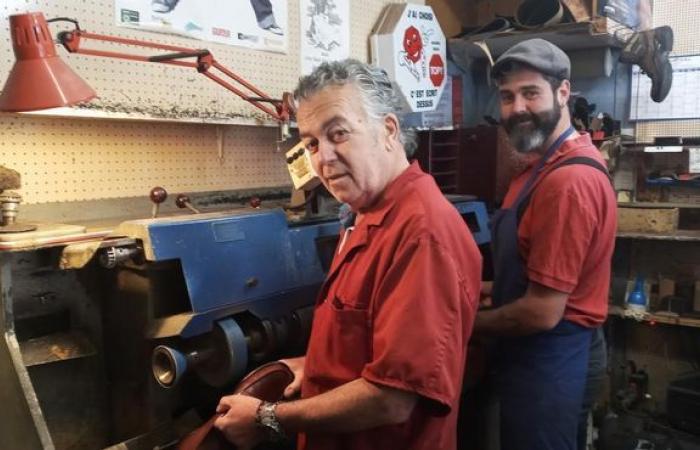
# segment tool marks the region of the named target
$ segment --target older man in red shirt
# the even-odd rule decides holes
[[[240,448],[249,448],[263,438],[263,428],[278,436],[284,432],[300,432],[300,449],[456,450],[456,422],[467,347],[480,294],[481,256],[471,234],[456,209],[444,198],[432,178],[408,162],[398,118],[394,113],[398,100],[384,71],[352,60],[324,64],[301,80],[295,94],[298,103],[297,124],[318,175],[329,191],[356,214],[355,220],[344,229],[328,275],[317,301],[309,347],[305,357],[285,361],[295,371],[296,379],[286,394],[291,395],[301,386],[301,399],[272,405],[244,396],[223,397],[218,408],[223,415],[215,425]]]

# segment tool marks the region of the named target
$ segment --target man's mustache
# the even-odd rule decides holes
[[[527,122],[531,122],[535,125],[539,125],[539,118],[534,114],[528,113],[524,113],[514,116],[510,117],[506,122],[508,126],[512,127],[521,123]]]

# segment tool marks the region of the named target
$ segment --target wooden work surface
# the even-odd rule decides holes
[[[100,229],[88,230],[85,226],[65,224],[33,223],[37,226],[37,230],[14,233],[0,233],[0,251],[21,251],[54,246],[94,239],[100,239],[108,234],[109,230]]]

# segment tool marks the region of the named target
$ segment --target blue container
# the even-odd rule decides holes
[[[627,299],[627,303],[629,308],[647,310],[647,299],[645,291],[644,278],[640,275],[638,275],[635,281],[634,289],[630,293]]]

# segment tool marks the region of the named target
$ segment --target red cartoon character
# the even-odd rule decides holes
[[[413,63],[417,63],[421,56],[422,51],[423,47],[421,36],[419,30],[412,25],[405,30],[403,42],[403,46],[406,53],[405,57]]]
[[[403,51],[399,51],[400,65],[406,67],[409,72],[415,77],[418,82],[421,78],[421,71],[420,67],[423,58],[423,38],[419,30],[415,26],[410,26],[404,31],[403,46]]]

